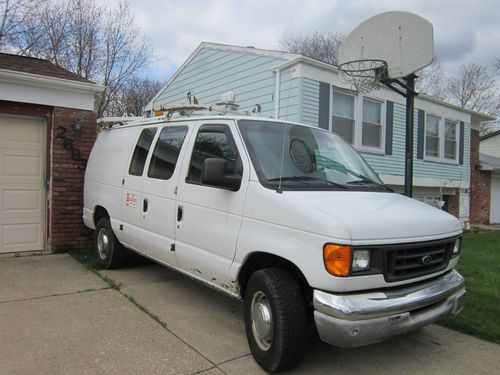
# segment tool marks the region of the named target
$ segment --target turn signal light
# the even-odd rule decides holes
[[[347,277],[350,272],[352,260],[352,247],[348,246],[333,244],[326,244],[324,247],[324,263],[327,270],[331,275],[342,277]]]

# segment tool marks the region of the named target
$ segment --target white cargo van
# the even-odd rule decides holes
[[[354,347],[374,343],[423,326],[462,309],[465,295],[464,280],[454,269],[458,261],[462,231],[459,221],[445,212],[391,191],[352,147],[333,133],[304,125],[254,117],[223,114],[209,114],[184,117],[160,117],[109,129],[99,136],[89,159],[85,177],[83,220],[95,233],[95,249],[98,261],[105,269],[121,266],[128,248],[236,298],[244,300],[246,333],[251,351],[256,361],[269,373],[298,365],[304,351],[308,327],[315,327],[322,340],[335,346]]]

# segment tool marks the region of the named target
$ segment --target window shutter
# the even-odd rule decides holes
[[[319,122],[318,124],[320,128],[328,130],[329,128],[329,120],[330,112],[329,114],[330,106],[330,92],[331,88],[330,83],[320,82],[319,93]]]
[[[424,148],[425,126],[425,112],[422,110],[418,110],[418,129],[417,136],[418,134],[417,145],[417,159],[423,159],[424,157]]]
[[[385,154],[388,155],[392,155],[393,132],[393,113],[394,103],[390,101],[387,101],[386,106],[386,125],[385,148]]]
[[[459,164],[463,164],[464,162],[464,145],[465,129],[465,125],[463,121],[460,121],[460,127],[459,138],[460,136],[459,143]]]

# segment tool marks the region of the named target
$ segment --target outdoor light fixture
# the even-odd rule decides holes
[[[72,126],[73,128],[73,132],[74,136],[79,137],[81,134],[82,123],[80,118],[77,118]]]

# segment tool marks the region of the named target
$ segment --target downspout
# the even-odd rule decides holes
[[[277,68],[275,71],[276,75],[275,86],[274,100],[275,99],[274,117],[275,119],[279,119],[280,96],[280,90],[281,72],[281,68]]]

